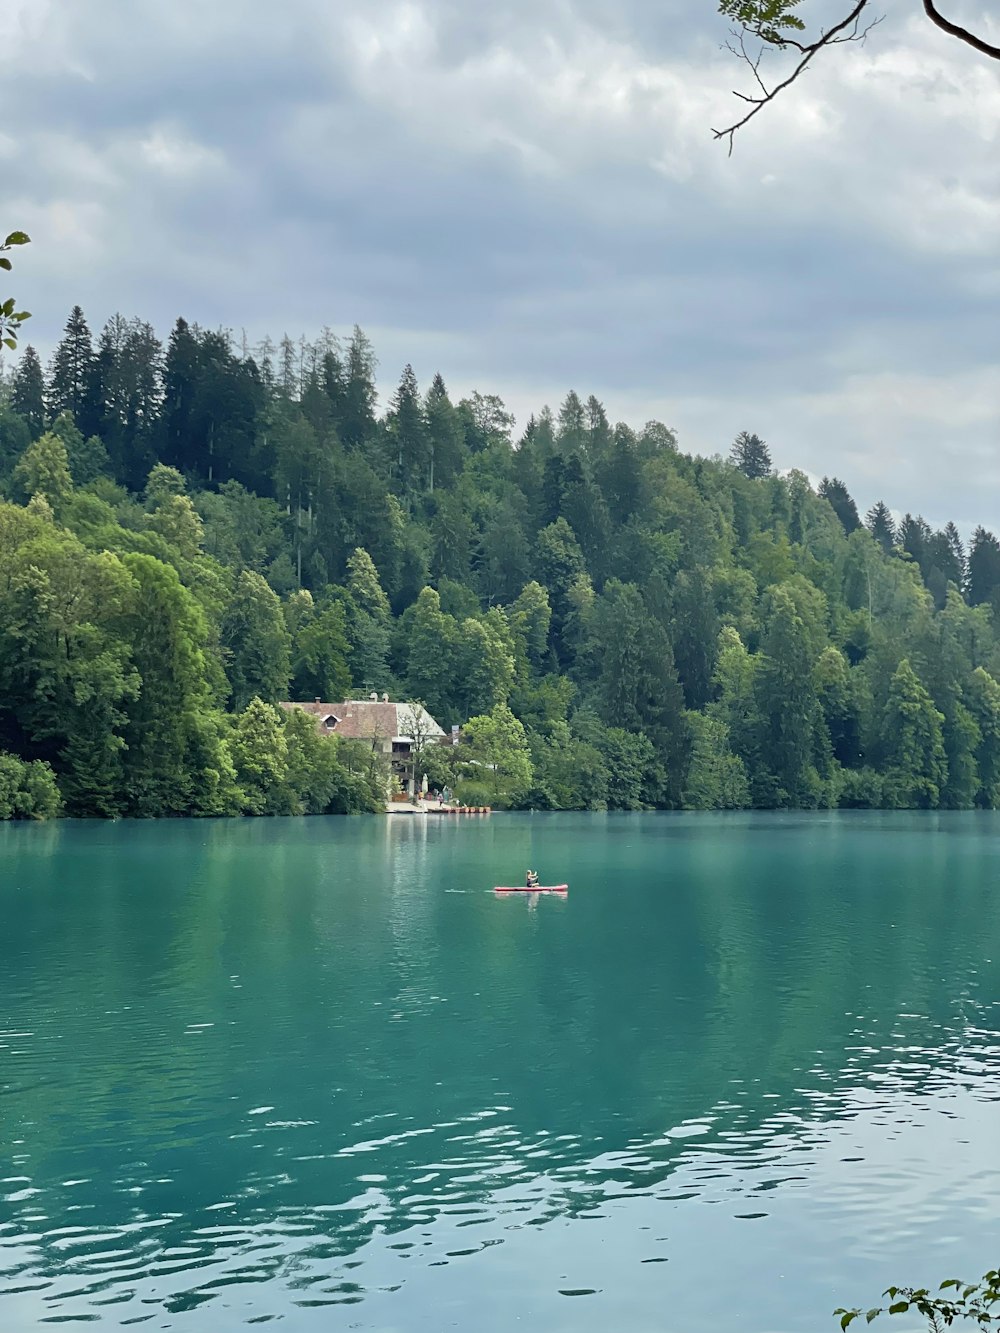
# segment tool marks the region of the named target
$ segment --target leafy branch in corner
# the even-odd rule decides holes
[[[10,349],[15,350],[17,346],[17,335],[21,324],[31,316],[28,311],[17,311],[15,299],[10,297],[0,304],[0,341]],[[23,231],[14,231],[8,235],[0,247],[0,269],[10,272],[13,266],[11,259],[6,255],[11,249],[28,244],[31,238]]]
[[[749,94],[734,89],[734,96],[749,107],[745,114],[729,126],[712,130],[716,139],[727,139],[731,155],[735,134],[803,74],[817,55],[833,46],[864,41],[873,28],[882,22],[882,16],[872,17],[872,0],[856,0],[844,16],[812,41],[805,40],[806,25],[796,11],[803,0],[719,0],[717,12],[734,23],[732,40],[724,45],[751,71],[755,86]],[[934,0],[921,0],[925,15],[937,28],[989,58],[1000,60],[1000,47],[944,17],[937,8]],[[794,53],[795,61],[789,73],[777,82],[765,83],[761,73],[761,60],[768,49]],[[760,44],[754,49],[748,49],[748,41]]]
[[[991,1269],[978,1283],[968,1284],[954,1278],[943,1281],[937,1291],[948,1295],[931,1295],[928,1288],[890,1287],[882,1294],[891,1301],[887,1309],[877,1307],[864,1312],[859,1309],[839,1309],[833,1313],[839,1317],[841,1330],[846,1331],[853,1322],[863,1315],[869,1324],[883,1313],[894,1315],[915,1311],[925,1318],[931,1333],[941,1333],[958,1321],[971,1320],[984,1330],[1000,1324],[1000,1272]]]

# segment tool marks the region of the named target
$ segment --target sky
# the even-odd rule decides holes
[[[728,32],[710,0],[284,0],[5,0],[0,15],[0,172],[6,225],[32,234],[4,288],[34,313],[22,337],[48,356],[74,303],[82,306],[95,332],[113,312],[150,319],[165,340],[176,316],[260,338],[363,327],[376,345],[384,400],[410,361],[423,385],[440,369],[455,399],[474,389],[502,396],[519,421],[572,390],[600,397],[614,421],[664,420],[685,452],[722,454],[743,428],[766,439],[776,466],[842,477],[863,511],[878,498],[937,523],[1000,526],[1000,67],[936,31],[913,0],[885,0],[885,19],[863,44],[838,48],[737,137],[732,157],[710,131],[736,117],[747,74],[722,47]],[[985,19],[986,3],[952,0],[951,15],[1000,41],[1000,18]],[[808,10],[834,15],[835,0],[807,0]]]

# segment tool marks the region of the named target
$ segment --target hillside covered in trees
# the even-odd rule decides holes
[[[304,715],[276,710],[278,699],[338,699],[375,690],[422,701],[442,725],[467,724],[468,744],[427,757],[432,776],[518,808],[989,807],[1000,804],[1000,542],[979,528],[967,553],[953,525],[938,533],[908,514],[899,526],[881,502],[862,521],[842,482],[827,478],[816,493],[802,473],[774,474],[766,444],[744,432],[726,458],[690,458],[663,424],[611,425],[600,402],[569,393],[555,415],[544,408],[516,439],[502,400],[477,393],[454,404],[440,375],[423,389],[407,366],[383,415],[377,411],[374,352],[364,334],[250,349],[179,319],[164,348],[149,325],[115,316],[95,341],[77,307],[47,370],[28,346],[0,388],[0,815],[158,815],[319,812],[376,809],[382,776],[364,747],[319,736]]]

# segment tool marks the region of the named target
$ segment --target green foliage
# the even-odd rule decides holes
[[[73,484],[66,446],[55,433],[47,433],[29,446],[15,467],[13,477],[15,489],[26,499],[36,495],[43,495],[54,509],[58,509],[71,492]]]
[[[15,299],[9,296],[0,305],[0,341],[11,350],[16,350],[18,333],[23,322],[30,318],[29,311],[17,311]],[[10,272],[12,268],[12,261],[9,257],[9,252],[13,249],[28,244],[31,239],[22,231],[15,231],[8,234],[0,246],[0,269]]]
[[[904,658],[892,678],[883,721],[886,766],[886,804],[894,808],[934,808],[938,803],[942,787],[947,777],[947,765],[943,740],[944,715],[934,708],[933,701],[908,661]]]
[[[693,713],[687,718],[693,737],[690,765],[687,773],[684,797],[685,808],[700,810],[721,810],[745,808],[750,804],[750,785],[743,760],[730,749],[728,727],[716,717]]]
[[[737,436],[731,448],[731,459],[736,468],[746,477],[752,481],[768,477],[772,470],[770,454],[765,443],[754,433],[742,431]],[[758,8],[770,10],[784,9],[799,0],[770,0],[764,5],[740,4],[740,8],[745,9]]]
[[[222,619],[220,630],[221,643],[228,655],[227,668],[234,711],[243,711],[254,696],[272,704],[286,697],[291,667],[290,659],[291,639],[284,622],[280,601],[261,575],[245,569],[239,576],[231,599]]]
[[[48,765],[40,761],[26,762],[10,754],[0,752],[0,819],[32,819],[41,820],[54,817],[61,812],[61,800],[53,771]]]
[[[516,804],[519,799],[532,785],[533,770],[527,736],[523,726],[506,704],[500,703],[488,714],[471,718],[464,729],[464,736],[468,743],[468,763],[477,766],[485,772],[485,780],[492,788],[492,804]]]
[[[495,395],[473,393],[454,406],[439,376],[425,394],[408,367],[384,416],[376,415],[375,354],[359,329],[347,343],[263,345],[251,359],[222,334],[178,322],[164,351],[148,325],[114,316],[94,343],[81,309],[73,309],[47,375],[27,348],[0,411],[0,483],[17,504],[0,503],[0,752],[51,769],[66,813],[87,816],[347,811],[379,807],[386,778],[377,750],[322,734],[306,714],[275,713],[274,703],[380,694],[421,700],[439,724],[464,726],[461,746],[426,746],[418,764],[437,784],[486,786],[483,802],[542,808],[997,807],[1000,803],[1000,541],[978,528],[967,550],[951,523],[936,531],[917,514],[896,523],[881,501],[860,525],[854,500],[836,476],[814,489],[803,472],[776,475],[760,437],[743,432],[729,461],[686,457],[663,424],[612,425],[597,398],[568,393],[556,416],[544,408],[513,445],[510,414]],[[749,6],[730,16],[779,28],[791,8]]]
[[[287,736],[279,710],[258,698],[253,698],[234,723],[231,746],[237,779],[244,796],[244,807],[248,813],[257,815],[298,813],[293,806],[294,798],[287,782],[289,768]]]
[[[883,1314],[905,1315],[915,1312],[925,1320],[931,1333],[942,1333],[943,1329],[961,1321],[974,1322],[983,1330],[1000,1323],[1000,1272],[991,1269],[978,1282],[968,1283],[956,1278],[946,1279],[940,1284],[936,1295],[927,1288],[889,1286],[882,1294],[891,1301],[887,1308],[875,1307],[864,1312],[860,1309],[838,1309],[834,1313],[844,1331],[863,1315],[868,1325]]]
[[[293,634],[291,666],[294,698],[299,701],[317,699],[326,702],[335,702],[348,697],[351,690],[351,672],[348,665],[349,646],[345,609],[341,603],[330,603],[323,608],[308,611]],[[309,593],[304,591],[298,596],[308,598]]]
[[[794,12],[801,0],[720,0],[718,12],[768,43],[781,47],[785,46],[788,33],[802,31],[805,25]]]

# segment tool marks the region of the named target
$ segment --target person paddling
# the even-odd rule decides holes
[[[537,872],[529,869],[526,874],[526,887],[530,889],[533,888],[537,888],[539,884],[539,878]]]

